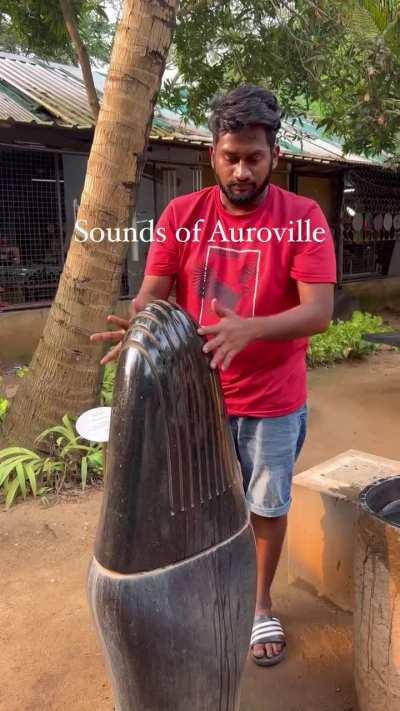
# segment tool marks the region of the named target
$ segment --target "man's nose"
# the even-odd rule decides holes
[[[251,179],[251,172],[248,167],[244,161],[239,161],[236,165],[234,175],[235,179],[240,180],[238,181],[243,181]]]

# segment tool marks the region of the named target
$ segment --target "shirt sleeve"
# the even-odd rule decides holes
[[[153,238],[147,257],[145,271],[145,275],[150,276],[175,276],[178,270],[180,254],[179,243],[176,238],[175,218],[172,204],[169,203],[161,215],[155,228]]]
[[[330,229],[324,214],[318,205],[314,204],[302,225],[302,240],[308,239],[312,241],[293,242],[291,246],[293,248],[290,275],[293,279],[307,283],[336,283],[337,279],[336,272],[336,260],[334,242]],[[309,230],[307,225],[309,219]]]

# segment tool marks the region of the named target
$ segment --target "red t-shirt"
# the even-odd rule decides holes
[[[176,300],[201,325],[211,325],[219,320],[210,307],[213,298],[243,317],[266,316],[282,312],[300,304],[296,281],[315,283],[336,283],[336,266],[333,240],[324,214],[316,202],[270,184],[265,200],[254,210],[244,215],[232,215],[222,205],[218,185],[173,199],[160,216],[146,262],[146,275],[176,275]],[[306,400],[306,362],[307,338],[288,341],[254,341],[235,357],[227,370],[220,373],[228,415],[262,417],[284,416],[302,406]]]

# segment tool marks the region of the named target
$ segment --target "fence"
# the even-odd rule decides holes
[[[40,151],[8,149],[2,147],[0,151],[0,308],[4,309],[47,304],[54,298],[62,271],[68,246],[68,236],[66,232],[63,165],[62,154]],[[126,267],[122,279],[121,295],[129,293]]]

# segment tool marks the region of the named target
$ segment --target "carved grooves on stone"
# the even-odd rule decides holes
[[[165,302],[150,303],[135,319],[124,340],[116,378],[107,461],[106,483],[95,548],[97,561],[106,569],[125,574],[157,569],[188,558],[229,538],[244,526],[248,516],[243,495],[242,484],[229,425],[225,415],[218,377],[210,368],[208,359],[202,351],[203,340],[197,335],[197,326],[183,310]]]
[[[170,512],[172,516],[206,504],[214,498],[222,495],[233,485],[236,476],[228,441],[230,434],[227,428],[217,376],[210,368],[207,360],[201,351],[202,343],[197,334],[195,325],[182,310],[165,302],[157,301],[148,306],[135,320],[123,348],[136,348],[146,360],[151,369],[160,399],[160,405],[165,416],[168,459],[168,480]],[[215,428],[213,437],[206,429],[211,426]],[[181,335],[183,329],[185,340]]]

